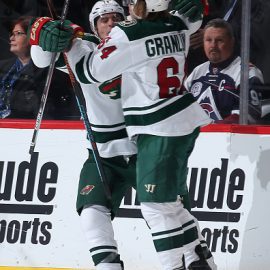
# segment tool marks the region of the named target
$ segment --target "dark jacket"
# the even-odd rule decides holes
[[[46,71],[43,69],[38,69],[31,61],[28,65],[23,68],[19,75],[18,79],[16,79],[12,87],[8,89],[8,86],[5,86],[11,93],[10,100],[10,106],[11,112],[8,118],[17,118],[32,119],[36,118],[38,111],[43,88],[44,86],[44,79],[46,75]],[[0,79],[2,80],[3,76],[8,73],[11,68],[14,64],[16,59],[12,58],[13,59],[4,60],[0,62]],[[48,116],[50,110],[49,106],[44,114],[44,117]]]
[[[13,86],[10,99],[11,114],[7,118],[36,119],[39,110],[41,98],[43,93],[48,72],[48,68],[42,69],[35,66],[31,61],[28,65],[24,67]],[[56,119],[60,120],[71,119],[79,119],[80,117],[70,83],[67,75],[59,71],[55,70],[53,74],[52,80],[43,116],[43,119]],[[15,62],[16,59],[12,58],[13,59],[4,60],[0,61],[0,80],[10,69]]]

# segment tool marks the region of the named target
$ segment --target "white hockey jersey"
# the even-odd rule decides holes
[[[241,64],[241,58],[239,57],[233,57],[219,64],[212,64],[208,61],[196,67],[186,80],[185,85],[186,89],[194,96],[205,111],[214,121],[221,120],[233,114],[239,114],[240,94]],[[263,77],[261,72],[258,68],[251,64],[249,65],[249,112],[254,118],[261,117],[260,98],[260,93],[254,90],[253,86],[263,84]]]
[[[82,83],[89,83],[102,82],[122,74],[121,98],[128,134],[130,138],[138,134],[150,134],[162,136],[180,136],[189,134],[197,127],[209,124],[211,120],[197,103],[191,94],[182,95],[181,91],[185,73],[185,63],[189,42],[189,36],[200,27],[201,21],[190,25],[190,29],[181,19],[175,16],[155,21],[145,21],[141,20],[129,22],[123,22],[114,27],[108,37],[93,51],[83,45],[80,39],[75,40],[71,49],[67,54],[70,64],[78,79]]]
[[[92,128],[94,138],[97,145],[100,156],[106,158],[122,155],[132,155],[137,153],[137,149],[135,143],[130,141],[127,135],[121,103],[120,96],[121,77],[119,75],[118,77],[101,84],[88,84],[80,83],[86,103],[87,114]],[[39,46],[32,46],[31,51],[31,56],[35,64],[40,67],[44,67],[49,65],[51,57],[51,53],[44,51]],[[56,64],[60,70],[67,72],[66,67],[61,64],[60,57]],[[93,50],[95,45],[87,41],[81,41],[85,46]],[[91,145],[89,141],[86,146],[91,149]]]

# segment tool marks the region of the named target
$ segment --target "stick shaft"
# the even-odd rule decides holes
[[[111,200],[111,193],[110,189],[103,167],[97,146],[97,145],[94,138],[92,129],[88,116],[83,93],[80,85],[76,79],[72,71],[68,62],[67,56],[64,52],[63,54],[64,60],[66,65],[73,90],[77,103],[78,107],[80,111],[83,122],[89,139],[92,147],[92,150],[95,161],[100,178],[101,181],[104,189],[105,194],[108,200]],[[47,4],[49,8],[52,17],[55,18],[57,17],[57,13],[54,6],[52,1],[51,0],[47,0]],[[80,38],[85,34],[82,32],[76,32],[76,37],[80,37]]]
[[[56,58],[57,54],[55,52],[52,56],[45,85],[41,99],[40,106],[36,120],[36,121],[33,134],[32,139],[30,146],[29,152],[30,156],[34,151],[36,144],[38,134],[43,116],[48,95],[49,90],[51,83]]]
[[[100,179],[103,185],[104,191],[106,195],[108,200],[111,200],[111,192],[109,186],[103,167],[97,146],[97,145],[94,138],[93,133],[90,122],[88,117],[83,95],[82,90],[79,84],[76,80],[74,75],[69,65],[67,57],[65,53],[63,53],[65,62],[67,67],[72,86],[81,115],[81,116],[83,120],[86,131],[91,144],[92,148],[93,155],[95,160]]]
[[[45,85],[41,99],[39,110],[37,116],[35,125],[32,138],[30,145],[29,153],[31,156],[35,149],[37,138],[44,112],[47,99],[51,83],[53,73],[57,56],[57,53],[53,53],[52,56],[50,63],[46,80]],[[61,25],[62,25],[66,17],[68,9],[69,4],[69,0],[65,0],[65,1],[61,16]]]

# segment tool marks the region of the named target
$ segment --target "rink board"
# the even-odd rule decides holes
[[[0,216],[0,270],[53,269],[94,269],[85,240],[81,232],[79,220],[75,208],[77,184],[81,167],[87,156],[85,134],[82,123],[76,122],[43,122],[42,128],[39,132],[35,153],[31,159],[28,153],[33,131],[34,122],[14,122],[1,120],[0,125]],[[217,125],[204,128],[200,136],[190,159],[188,179],[190,186],[190,190],[193,214],[198,218],[202,231],[218,265],[218,270],[268,270],[270,262],[269,242],[270,236],[269,226],[270,220],[269,208],[270,202],[270,127],[246,127]],[[123,201],[118,216],[114,221],[115,235],[121,255],[127,270],[160,270],[148,229],[140,215],[139,205],[135,204],[136,191],[132,190]]]

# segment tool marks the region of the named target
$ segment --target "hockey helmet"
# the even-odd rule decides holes
[[[169,4],[171,0],[145,0],[146,4],[147,12],[158,12],[163,11],[168,9]]]
[[[105,14],[112,13],[116,13],[120,14],[123,18],[122,17],[123,21],[125,17],[124,12],[124,10],[116,1],[112,0],[104,0],[96,2],[96,3],[93,7],[89,15],[89,20],[91,29],[97,36],[96,25],[97,19],[101,16]]]

